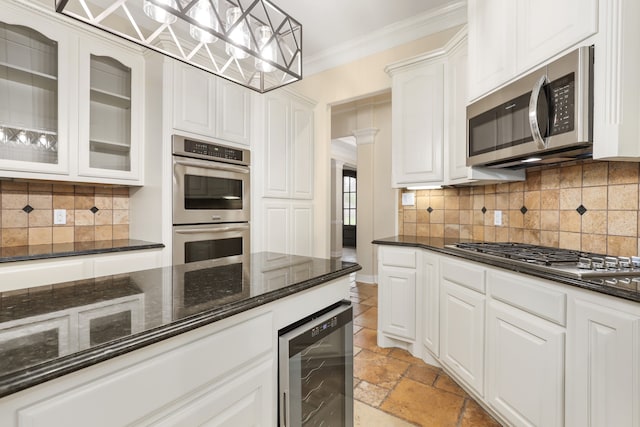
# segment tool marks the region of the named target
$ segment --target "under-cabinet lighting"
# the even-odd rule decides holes
[[[423,186],[415,186],[407,187],[408,190],[425,190],[440,189],[443,187],[440,185],[427,185]]]
[[[302,25],[268,0],[56,0],[56,12],[63,14],[236,83],[262,93],[266,92],[302,79]]]
[[[542,160],[541,158],[537,157],[530,157],[532,158],[528,158],[521,161],[521,163],[527,163],[536,162]]]

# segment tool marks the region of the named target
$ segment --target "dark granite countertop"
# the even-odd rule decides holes
[[[83,242],[63,243],[57,244],[24,246],[12,247],[0,247],[0,263],[4,263],[20,261],[45,259],[118,252],[147,249],[163,248],[164,244],[131,239],[124,239],[122,240],[114,240]]]
[[[249,264],[220,265],[214,260],[57,284],[51,286],[0,293],[0,397],[10,394],[143,347],[347,275],[361,269],[358,264],[332,260],[268,253],[252,254]],[[269,280],[275,276],[282,280]]]
[[[617,297],[636,302],[640,302],[640,288],[635,284],[625,287],[602,284],[587,280],[569,278],[550,272],[545,272],[520,265],[515,264],[506,259],[504,261],[490,259],[470,253],[464,253],[447,248],[446,245],[451,245],[460,242],[477,242],[479,241],[427,237],[405,236],[402,235],[373,240],[372,244],[399,246],[404,246],[421,248],[501,268],[581,288]]]

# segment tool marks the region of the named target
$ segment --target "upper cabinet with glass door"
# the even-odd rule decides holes
[[[52,174],[69,174],[68,155],[69,151],[68,102],[74,91],[66,86],[70,80],[68,60],[69,50],[68,38],[62,27],[39,16],[27,16],[4,6],[0,19],[0,169],[27,176],[34,171]]]
[[[144,61],[141,56],[96,40],[88,40],[84,38],[80,41],[79,58],[80,69],[79,74],[79,175],[83,177],[94,177],[115,180],[128,180],[135,185],[141,174],[141,147],[143,138],[142,125],[142,101],[144,94],[143,69]]]

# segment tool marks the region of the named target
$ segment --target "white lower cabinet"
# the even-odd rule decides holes
[[[595,427],[600,426],[640,426],[640,305],[605,296],[584,294],[574,298],[569,307],[568,332],[567,395],[567,426]]]
[[[422,260],[424,271],[424,278],[422,282],[422,304],[421,308],[422,332],[423,346],[432,353],[435,357],[439,356],[440,341],[439,338],[439,273],[439,266],[438,257],[430,254],[422,250]]]
[[[443,278],[440,284],[440,359],[442,363],[449,367],[456,377],[463,381],[482,397],[484,393],[484,336],[485,296],[477,292]]]
[[[490,301],[487,310],[487,339],[486,398],[488,403],[514,426],[540,426],[551,427],[564,425],[564,368],[565,330],[561,327],[497,301]]]

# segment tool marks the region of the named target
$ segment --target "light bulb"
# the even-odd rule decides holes
[[[277,60],[277,53],[275,44],[275,39],[271,39],[273,34],[272,29],[268,26],[264,25],[257,28],[257,41],[260,53],[260,58],[274,62]],[[256,57],[255,64],[256,69],[263,72],[271,72],[275,70],[275,67],[268,63]]]
[[[215,16],[209,0],[200,0],[196,5],[189,10],[188,15],[204,27],[219,31],[218,21]],[[212,43],[218,39],[208,32],[194,25],[190,24],[190,33],[191,37],[200,42],[205,43]],[[217,9],[218,5],[218,0],[212,0],[215,8]]]
[[[228,36],[236,45],[240,45],[250,49],[251,46],[251,41],[248,27],[244,21],[238,24]],[[242,15],[242,10],[238,7],[232,7],[226,11],[227,31]],[[225,49],[227,54],[238,59],[242,59],[246,58],[250,55],[240,48],[235,47],[228,42]]]
[[[164,9],[159,7],[147,0],[144,0],[143,9],[146,15],[152,19],[160,23],[165,24],[172,24],[177,21],[177,17]],[[157,0],[158,3],[177,9],[177,0]]]
[[[29,144],[28,136],[24,130],[23,130],[18,133],[17,138],[20,143],[25,145]]]
[[[4,127],[0,127],[0,142],[5,142],[6,140],[6,135]]]

